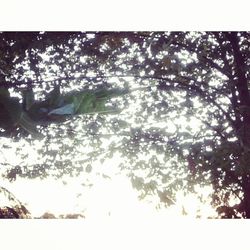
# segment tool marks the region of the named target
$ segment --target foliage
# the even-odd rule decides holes
[[[88,167],[96,161],[103,162],[117,154],[122,159],[119,167],[130,176],[133,186],[140,192],[141,198],[150,195],[158,195],[161,202],[169,205],[174,204],[176,191],[194,192],[197,185],[213,185],[212,203],[221,217],[250,217],[250,184],[249,161],[250,139],[249,135],[250,121],[249,70],[249,32],[101,32],[69,33],[1,33],[0,54],[1,83],[0,98],[0,123],[2,136],[15,138],[17,152],[21,157],[18,176],[33,178],[53,175],[58,178],[66,174],[77,175],[83,172],[90,175],[93,169]],[[28,163],[29,155],[21,150],[26,143],[36,148],[37,158],[35,164]],[[44,136],[38,143],[28,133],[35,133],[36,129]],[[102,113],[118,109],[120,113]],[[84,181],[86,185],[91,181],[87,177]],[[2,142],[3,146],[7,147],[8,143]],[[25,128],[27,124],[32,126]]]
[[[23,219],[27,219],[31,218],[31,214],[30,213],[25,207],[10,191],[3,187],[0,187],[0,193],[7,198],[8,202],[9,203],[4,206],[3,202],[1,202],[0,213],[0,218],[4,218]]]
[[[61,95],[59,86],[56,86],[44,101],[36,102],[34,98],[34,94],[32,90],[24,90],[23,99],[23,105],[20,104],[18,98],[10,97],[10,93],[4,88],[0,89],[0,96],[2,96],[0,103],[2,106],[2,117],[0,126],[7,131],[19,126],[24,129],[29,133],[41,139],[41,135],[36,129],[36,125],[47,123],[59,119],[61,122],[69,116],[84,114],[107,113],[116,111],[105,106],[105,103],[112,97],[120,96],[126,92],[118,89],[97,91],[86,91],[70,92],[65,95]]]

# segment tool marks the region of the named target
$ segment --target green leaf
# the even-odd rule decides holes
[[[117,97],[122,96],[130,92],[128,91],[130,90],[126,89],[114,88],[116,89],[108,90],[104,90],[106,89],[99,90],[95,92],[96,98],[101,99],[110,99],[114,97]]]
[[[94,112],[94,106],[96,99],[95,95],[91,93],[83,93],[83,94],[79,96],[75,96],[73,100],[75,107],[75,113],[78,114],[82,114],[87,113]]]

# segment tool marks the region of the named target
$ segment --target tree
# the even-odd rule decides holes
[[[143,197],[147,195],[158,195],[161,202],[170,205],[174,203],[176,191],[183,189],[187,192],[195,192],[196,185],[213,185],[212,204],[217,210],[220,217],[225,218],[250,217],[250,186],[249,163],[250,137],[248,132],[250,124],[249,67],[249,32],[102,32],[70,33],[44,33],[18,33],[1,33],[1,86],[10,89],[8,93],[3,90],[0,94],[10,96],[5,101],[1,98],[1,116],[8,117],[5,121],[16,119],[16,114],[24,110],[33,121],[35,116],[27,111],[28,93],[33,93],[37,96],[34,103],[38,104],[40,111],[45,102],[56,100],[55,94],[52,98],[48,95],[59,85],[62,91],[57,97],[71,96],[72,89],[75,97],[77,93],[111,93],[119,88],[119,95],[114,95],[101,104],[102,108],[109,106],[109,110],[119,109],[120,113],[104,114],[89,114],[70,116],[64,113],[58,121],[58,113],[72,108],[68,102],[55,106],[46,113],[46,119],[51,114],[57,115],[56,119],[50,119],[36,128],[45,136],[40,140],[41,146],[36,150],[39,156],[36,164],[28,167],[20,166],[18,175],[43,178],[50,174],[54,174],[58,178],[65,174],[76,175],[82,171],[91,172],[90,163],[96,159],[103,161],[117,153],[123,158],[119,167],[130,176],[133,185]],[[13,136],[18,140],[25,137],[27,142],[34,145],[28,131],[14,121],[17,126],[10,126],[5,122],[1,124],[3,137]],[[81,153],[78,149],[88,146],[91,150],[79,161],[71,160]],[[71,152],[71,156],[64,155],[59,157],[57,152]],[[97,100],[96,95],[92,95],[90,103],[94,107],[93,100]],[[58,143],[56,150],[51,146],[53,141]],[[62,138],[69,138],[66,146]],[[20,154],[27,158],[19,148]],[[13,105],[5,104],[11,101]],[[105,147],[103,143],[106,138]]]

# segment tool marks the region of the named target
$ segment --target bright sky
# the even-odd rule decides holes
[[[137,200],[137,193],[132,189],[130,181],[122,175],[118,175],[111,180],[107,180],[101,177],[96,178],[96,182],[91,189],[87,189],[81,186],[81,179],[77,178],[67,179],[67,186],[60,182],[52,179],[38,180],[17,179],[13,184],[3,180],[2,185],[10,191],[21,201],[26,204],[28,209],[32,212],[33,216],[40,216],[45,212],[50,212],[56,215],[71,213],[83,213],[88,220],[94,220],[109,218],[112,220],[131,218],[139,218],[143,219],[152,217],[175,218],[182,216],[182,206],[184,207],[188,217],[192,218],[196,218],[198,208],[200,208],[201,217],[214,216],[216,215],[212,209],[208,204],[202,204],[194,195],[184,196],[181,192],[177,193],[177,204],[167,209],[156,210],[154,207],[155,203],[151,202],[141,201]],[[201,192],[209,194],[210,189],[202,189]]]
[[[91,172],[93,184],[93,187],[89,188],[82,185],[84,178],[84,173],[78,177],[70,178],[63,177],[62,179],[57,180],[50,178],[44,180],[34,179],[33,180],[17,177],[17,180],[11,183],[7,180],[2,180],[1,185],[13,193],[19,200],[25,204],[33,216],[40,216],[46,212],[50,212],[56,215],[71,213],[80,213],[85,215],[86,219],[93,221],[103,219],[116,220],[120,220],[128,218],[140,219],[151,218],[180,218],[182,215],[183,207],[187,213],[186,217],[192,218],[196,218],[197,214],[204,218],[217,215],[210,206],[208,201],[204,203],[200,202],[195,195],[184,196],[182,192],[178,192],[176,205],[169,208],[156,209],[154,208],[159,199],[153,198],[148,201],[139,201],[137,197],[138,193],[133,189],[130,180],[123,174],[119,170],[118,166],[122,159],[116,155],[111,159],[107,160],[101,165],[96,161],[94,169],[102,168],[103,172],[111,177],[111,179],[106,179]],[[15,154],[14,148],[10,149],[5,149],[4,154],[5,158],[10,159],[13,166],[19,158],[13,157]],[[208,187],[199,190],[206,197],[212,191]],[[31,163],[35,160],[36,156],[35,152],[29,154]],[[174,129],[172,124],[169,129]],[[63,184],[62,180],[67,183]],[[27,146],[28,152],[30,150]]]

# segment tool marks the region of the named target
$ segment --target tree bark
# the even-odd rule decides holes
[[[235,86],[239,95],[238,94],[239,105],[242,109],[238,111],[241,118],[237,125],[241,133],[237,133],[242,145],[242,152],[241,157],[245,158],[250,154],[248,154],[250,143],[250,138],[249,134],[250,124],[250,96],[248,88],[248,82],[246,76],[246,72],[245,67],[246,65],[244,59],[240,50],[240,43],[238,35],[237,37],[237,32],[227,32],[225,34],[229,41],[231,45],[234,58],[234,66],[233,79],[235,83]],[[244,193],[243,203],[242,201],[244,217],[250,218],[250,177],[249,172],[250,174],[248,163],[244,167],[244,173],[242,177],[242,189]]]
[[[235,72],[234,76],[237,78],[235,82],[236,88],[239,93],[240,106],[250,107],[250,96],[248,88],[248,82],[246,77],[245,66],[245,62],[240,50],[239,39],[236,32],[230,32],[226,34],[231,44],[234,57],[234,62]],[[250,112],[246,110],[243,114],[243,122],[246,123],[250,124]]]
[[[245,214],[245,218],[250,218],[250,177],[248,176],[244,176],[243,179],[243,184],[242,186],[244,194],[243,203],[242,201],[243,209]]]

